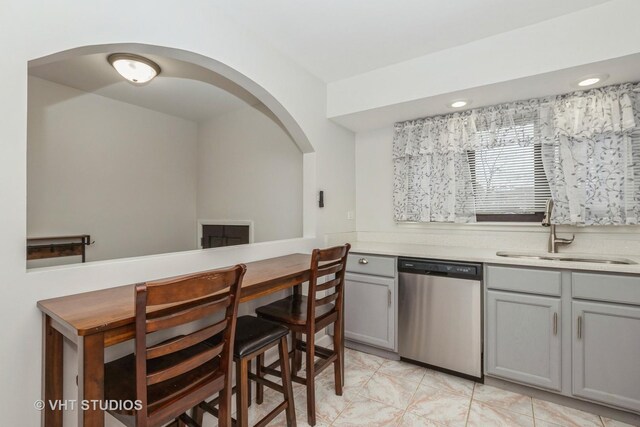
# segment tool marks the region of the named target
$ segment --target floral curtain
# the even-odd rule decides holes
[[[633,152],[632,135],[640,121],[638,92],[640,84],[625,84],[588,91],[506,104],[447,115],[396,123],[393,144],[394,178],[394,217],[396,221],[440,222],[475,222],[475,203],[467,152],[517,143],[522,147],[541,143],[545,171],[556,206],[553,219],[559,224],[636,224],[640,215],[640,199],[634,179],[634,162],[640,154]],[[535,123],[536,132],[526,131],[523,122]]]
[[[543,164],[555,204],[552,220],[559,224],[604,225],[637,224],[640,213],[639,195],[635,183],[634,158],[632,135],[639,123],[636,91],[637,85],[626,84],[558,97],[540,110],[540,122]]]

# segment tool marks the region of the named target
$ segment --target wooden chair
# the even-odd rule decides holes
[[[296,288],[293,295],[259,308],[255,311],[259,317],[285,324],[293,333],[292,355],[293,361],[292,380],[306,386],[308,423],[314,426],[316,422],[315,405],[315,377],[332,364],[334,365],[335,391],[336,395],[342,395],[343,339],[343,311],[344,277],[350,244],[324,249],[315,249],[312,254],[308,296],[301,295],[300,288]],[[315,345],[315,333],[334,324],[333,350]],[[277,373],[274,364],[264,368],[262,359],[258,359],[257,372]],[[301,364],[301,350],[306,352],[305,378],[297,375]],[[317,294],[325,291],[334,291],[321,297]],[[306,343],[301,340],[301,334],[306,334]],[[324,283],[318,284],[319,278],[325,278]],[[258,394],[262,386],[258,384]],[[315,361],[316,356],[320,358],[319,362]]]
[[[287,337],[289,330],[284,326],[275,322],[250,316],[240,316],[237,321],[236,334],[234,346],[234,359],[236,366],[236,386],[233,390],[236,394],[236,427],[248,427],[248,408],[250,404],[250,380],[256,381],[260,385],[269,387],[283,394],[283,401],[270,412],[253,425],[257,427],[265,426],[282,412],[286,412],[287,427],[296,427],[296,419],[289,365],[287,345]],[[264,373],[254,374],[250,372],[250,362],[255,358],[263,360],[265,352],[276,345],[278,345],[281,385],[266,379]],[[194,419],[199,426],[202,422],[203,410],[217,417],[219,410],[215,407],[219,402],[218,397],[209,402],[202,402],[194,411]],[[263,400],[263,391],[261,386],[255,399],[257,404],[261,404]],[[218,336],[207,341],[212,345],[217,345],[219,341]]]
[[[144,427],[161,426],[173,420],[178,426],[195,425],[186,412],[208,397],[219,392],[221,396],[219,425],[224,427],[231,426],[231,376],[232,356],[241,283],[246,269],[243,264],[231,268],[211,271],[136,285],[135,291],[135,313],[136,319],[135,353],[105,364],[105,401],[139,401],[139,408],[122,407],[107,410],[117,419],[127,426]],[[149,334],[165,331],[171,338],[158,344],[148,345]],[[194,323],[199,329],[183,336],[167,329]],[[204,341],[217,334],[223,334],[218,346],[210,346]]]

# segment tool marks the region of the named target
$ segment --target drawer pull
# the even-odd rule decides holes
[[[369,261],[365,258],[360,258],[358,261],[359,264],[363,264],[364,265],[368,264]]]

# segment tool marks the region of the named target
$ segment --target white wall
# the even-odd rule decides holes
[[[389,127],[372,131],[356,133],[356,231],[389,231],[394,230],[392,197],[393,181],[393,163],[391,158],[392,150],[393,128]]]
[[[199,220],[248,220],[253,222],[255,242],[302,237],[302,152],[280,127],[258,110],[248,106],[213,118],[198,125],[198,172],[197,215]]]
[[[353,231],[355,223],[346,219],[345,212],[355,208],[354,135],[326,119],[326,85],[242,28],[205,1],[174,2],[144,0],[136,2],[117,0],[103,3],[62,0],[56,2],[26,1],[0,3],[0,47],[9,54],[0,56],[1,77],[0,82],[0,116],[3,120],[0,129],[0,196],[3,214],[0,223],[0,284],[3,296],[0,302],[0,322],[4,325],[1,343],[0,406],[4,426],[39,426],[40,414],[32,407],[41,392],[41,316],[36,306],[37,300],[73,293],[115,286],[307,250],[321,243],[315,236],[327,232]],[[241,82],[289,124],[295,121],[316,152],[304,155],[304,227],[306,238],[205,251],[192,251],[130,259],[100,262],[27,272],[25,268],[26,194],[27,64],[29,60],[76,47],[123,42],[163,46],[182,59],[191,60]],[[327,192],[327,206],[321,210],[316,207],[315,194],[319,187]],[[67,373],[67,392],[73,397],[75,372],[71,369]],[[69,350],[66,368],[73,367],[75,354]],[[190,55],[184,52],[195,52],[201,56]]]
[[[103,260],[196,249],[196,182],[197,126],[194,122],[74,89],[31,76],[29,86],[27,226],[29,237],[89,234],[96,243],[87,248],[87,261]],[[75,256],[66,259],[78,262]]]
[[[640,13],[640,2],[636,0],[614,0],[602,4],[535,24],[413,59],[334,82],[328,84],[328,117],[334,117],[447,93],[540,74],[628,55],[640,52],[640,27],[637,23],[637,17]]]

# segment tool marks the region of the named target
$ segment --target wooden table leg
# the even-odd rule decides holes
[[[104,398],[104,338],[103,333],[97,333],[78,338],[78,405],[82,405],[85,401],[89,406],[88,410],[84,410],[80,407],[78,411],[78,427],[103,427],[105,414],[100,408],[100,403]]]
[[[63,413],[58,404],[62,402],[63,396],[63,335],[52,326],[51,318],[47,315],[43,313],[43,342],[42,349],[43,353],[42,360],[43,360],[42,373],[43,378],[42,385],[42,397],[44,404],[44,409],[42,410],[41,423],[42,427],[62,427]]]

